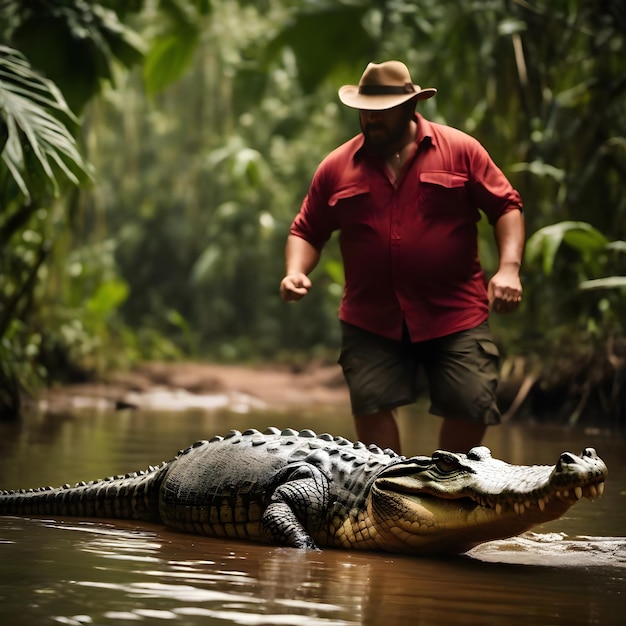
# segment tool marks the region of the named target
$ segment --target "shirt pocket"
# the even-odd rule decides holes
[[[363,228],[371,224],[373,217],[376,213],[369,186],[360,182],[359,184],[351,184],[338,189],[330,197],[327,204],[334,209],[337,220],[341,229],[350,228]]]
[[[467,174],[450,171],[425,171],[419,173],[420,189],[418,196],[418,209],[426,214],[436,213],[441,216],[449,215],[453,216],[465,213],[468,207],[469,198],[466,185],[469,181]]]
[[[341,188],[331,195],[328,201],[329,206],[333,207],[342,204],[347,204],[352,203],[355,201],[359,202],[359,196],[361,201],[365,200],[364,196],[369,194],[369,186],[362,184],[352,184]]]

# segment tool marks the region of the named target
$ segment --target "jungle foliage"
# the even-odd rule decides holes
[[[524,274],[524,306],[515,316],[494,317],[493,326],[507,357],[525,357],[515,376],[545,380],[553,374],[572,398],[567,415],[575,420],[593,396],[599,409],[614,416],[625,415],[626,223],[626,8],[614,0],[420,0],[261,0],[57,0],[0,0],[0,259],[0,412],[18,413],[20,393],[44,382],[92,375],[150,358],[192,358],[218,360],[278,359],[299,367],[311,358],[334,358],[338,341],[336,313],[343,275],[335,242],[331,242],[315,275],[312,294],[296,306],[283,305],[277,297],[286,234],[317,164],[332,148],[358,131],[356,115],[337,104],[336,91],[341,84],[355,82],[368,61],[398,58],[406,62],[418,83],[439,88],[438,96],[421,105],[425,116],[476,135],[523,195],[529,239]],[[487,271],[495,270],[496,255],[490,228],[481,224],[481,251]]]

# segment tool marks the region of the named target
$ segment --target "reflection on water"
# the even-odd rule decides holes
[[[42,624],[124,624],[365,625],[393,625],[410,620],[412,624],[622,624],[626,584],[626,472],[622,463],[625,438],[614,435],[568,431],[551,428],[507,425],[489,432],[487,443],[495,455],[515,463],[554,463],[562,451],[594,446],[610,467],[605,496],[595,503],[585,501],[572,508],[565,517],[518,538],[486,544],[463,556],[441,559],[329,550],[310,552],[183,535],[156,526],[119,522],[0,518],[0,624],[35,626]],[[56,485],[140,469],[169,458],[192,441],[235,428],[296,427],[354,437],[351,421],[333,411],[307,414],[269,415],[119,413],[71,416],[38,416],[20,426],[0,425],[0,486],[8,488]],[[436,420],[404,414],[402,428],[407,453],[430,453],[436,446]]]

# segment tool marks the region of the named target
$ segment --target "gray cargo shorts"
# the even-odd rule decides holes
[[[423,342],[411,343],[406,330],[401,341],[394,341],[341,321],[342,345],[339,361],[350,392],[352,413],[357,416],[368,415],[416,402],[418,396],[418,369],[421,364],[427,379],[430,396],[430,412],[439,416],[492,425],[500,423],[501,416],[495,400],[499,374],[499,351],[492,338],[487,321],[477,327]]]

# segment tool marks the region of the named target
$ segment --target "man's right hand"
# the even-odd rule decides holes
[[[283,301],[287,302],[300,300],[307,294],[312,285],[311,281],[305,273],[293,273],[284,277],[280,285],[280,296]]]

